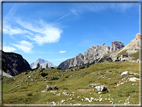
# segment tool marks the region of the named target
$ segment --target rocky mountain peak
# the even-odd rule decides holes
[[[135,39],[136,37],[136,40],[142,39],[142,34],[138,33],[137,32]]]
[[[93,44],[92,47],[94,50],[96,48]]]
[[[39,63],[42,68],[46,68],[46,64],[48,63],[48,67],[57,67],[48,61],[40,58],[36,60],[36,62],[31,63],[30,66],[32,68],[36,68],[37,67],[37,63]]]
[[[105,43],[103,43],[102,46],[105,46]]]
[[[124,47],[124,43],[123,43],[119,41],[112,41],[112,43],[110,47],[110,50],[111,52],[119,49],[123,47]]]

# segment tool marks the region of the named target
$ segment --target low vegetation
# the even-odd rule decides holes
[[[130,58],[131,56],[133,60],[135,60],[139,59],[139,54],[140,50],[138,51],[137,52],[130,55]]]
[[[10,79],[5,77],[3,79],[3,103],[6,104],[61,104],[114,104],[139,104],[139,81],[133,82],[129,81],[129,78],[133,77],[133,75],[125,75],[121,76],[121,73],[125,71],[129,71],[131,73],[138,73],[139,75],[139,63],[129,62],[106,62],[102,63],[96,63],[91,65],[87,67],[74,67],[67,69],[63,70],[58,68],[50,68],[42,69],[42,71],[37,69],[25,71],[14,77]],[[106,86],[108,90],[104,92],[98,92],[93,85],[90,84],[94,84]],[[54,86],[58,86],[59,90],[54,90],[43,92],[42,91],[46,89],[46,85]],[[120,84],[119,86],[117,85]],[[90,100],[93,99],[92,101]]]
[[[121,51],[120,53],[118,53],[117,57],[121,57],[120,56],[125,54],[127,50],[125,50]]]

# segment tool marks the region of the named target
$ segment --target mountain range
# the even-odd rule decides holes
[[[42,68],[46,68],[47,63],[48,63],[48,67],[57,67],[50,62],[46,60],[40,58],[36,60],[37,61],[32,63],[31,62],[30,67],[33,69],[37,67],[37,63],[39,63]]]
[[[84,64],[90,63],[106,54],[110,53],[114,51],[124,47],[124,43],[123,43],[119,41],[113,41],[110,47],[109,46],[107,47],[104,42],[102,45],[98,45],[95,47],[94,45],[90,48],[85,51],[84,55],[81,54],[81,53],[77,56],[73,58],[69,59],[68,59],[60,64],[59,65],[58,67],[64,69],[71,67],[80,66]]]
[[[142,40],[142,36],[139,32],[135,37],[128,45],[124,46],[124,43],[123,43],[119,41],[114,41],[112,42],[110,47],[105,45],[105,43],[101,44],[103,45],[98,45],[95,47],[94,45],[85,51],[83,56],[80,52],[76,57],[68,59],[64,61],[59,64],[58,68],[65,69],[70,67],[81,66],[81,65],[93,63],[94,61],[97,62],[114,61],[124,61],[137,62],[141,61],[139,59],[139,51],[141,48],[141,46],[140,41]],[[47,63],[48,63],[48,67],[57,67],[48,61],[40,58],[36,60],[37,61],[30,64],[19,54],[11,52],[5,52],[1,51],[0,54],[1,57],[2,55],[2,70],[6,73],[11,74],[9,75],[14,76],[18,74],[23,71],[30,69],[36,68],[38,62],[40,64],[42,68],[45,68]]]

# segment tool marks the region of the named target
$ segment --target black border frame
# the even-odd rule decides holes
[[[142,35],[142,0],[40,0],[42,1],[38,0],[29,0],[31,1],[27,0],[0,0],[0,7],[1,11],[0,9],[1,14],[0,12],[1,18],[0,16],[1,29],[0,27],[1,31],[0,36],[1,36],[0,43],[0,49],[3,50],[3,3],[139,3],[139,33],[141,33]],[[121,107],[125,106],[134,107],[138,106],[142,107],[141,106],[142,93],[141,95],[142,87],[142,81],[141,83],[142,75],[142,71],[141,73],[142,65],[142,42],[140,39],[140,43],[139,43],[141,51],[139,51],[139,56],[140,60],[139,65],[140,80],[139,87],[140,92],[139,99],[139,104],[123,105],[125,104],[113,104],[115,105],[109,104],[92,104],[76,105],[77,106],[90,106],[93,107],[91,106],[105,107],[103,106],[109,107],[113,107],[111,106],[116,107],[114,106]],[[2,86],[2,76],[0,78],[0,84],[1,86],[0,93],[1,91],[0,96],[0,106],[14,106],[12,107],[19,106],[47,106],[45,107],[50,106],[54,106],[54,105],[44,104],[3,104],[2,97],[3,99],[2,89],[3,91]],[[0,51],[1,58],[0,59],[0,69],[1,75],[3,75],[2,71],[1,73],[2,67],[2,52]],[[73,106],[75,105],[64,104],[62,105],[56,105],[55,106],[59,107],[66,106],[64,107]]]

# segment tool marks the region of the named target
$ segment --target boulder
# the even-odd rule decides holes
[[[53,87],[54,90],[58,90],[58,87],[56,86]]]
[[[123,73],[122,71],[121,76],[126,75],[131,75],[133,74],[127,71],[124,72]]]
[[[46,77],[45,79],[42,81],[46,81]]]
[[[129,81],[134,82],[139,81],[141,79],[134,77],[130,78],[129,77]]]
[[[46,87],[47,92],[49,90],[50,90],[54,89],[50,86],[48,84]]]
[[[31,78],[31,82],[34,82],[33,78],[32,80]]]
[[[96,91],[106,91],[107,89],[107,87],[100,85],[102,86],[98,86],[94,87],[98,90]]]

